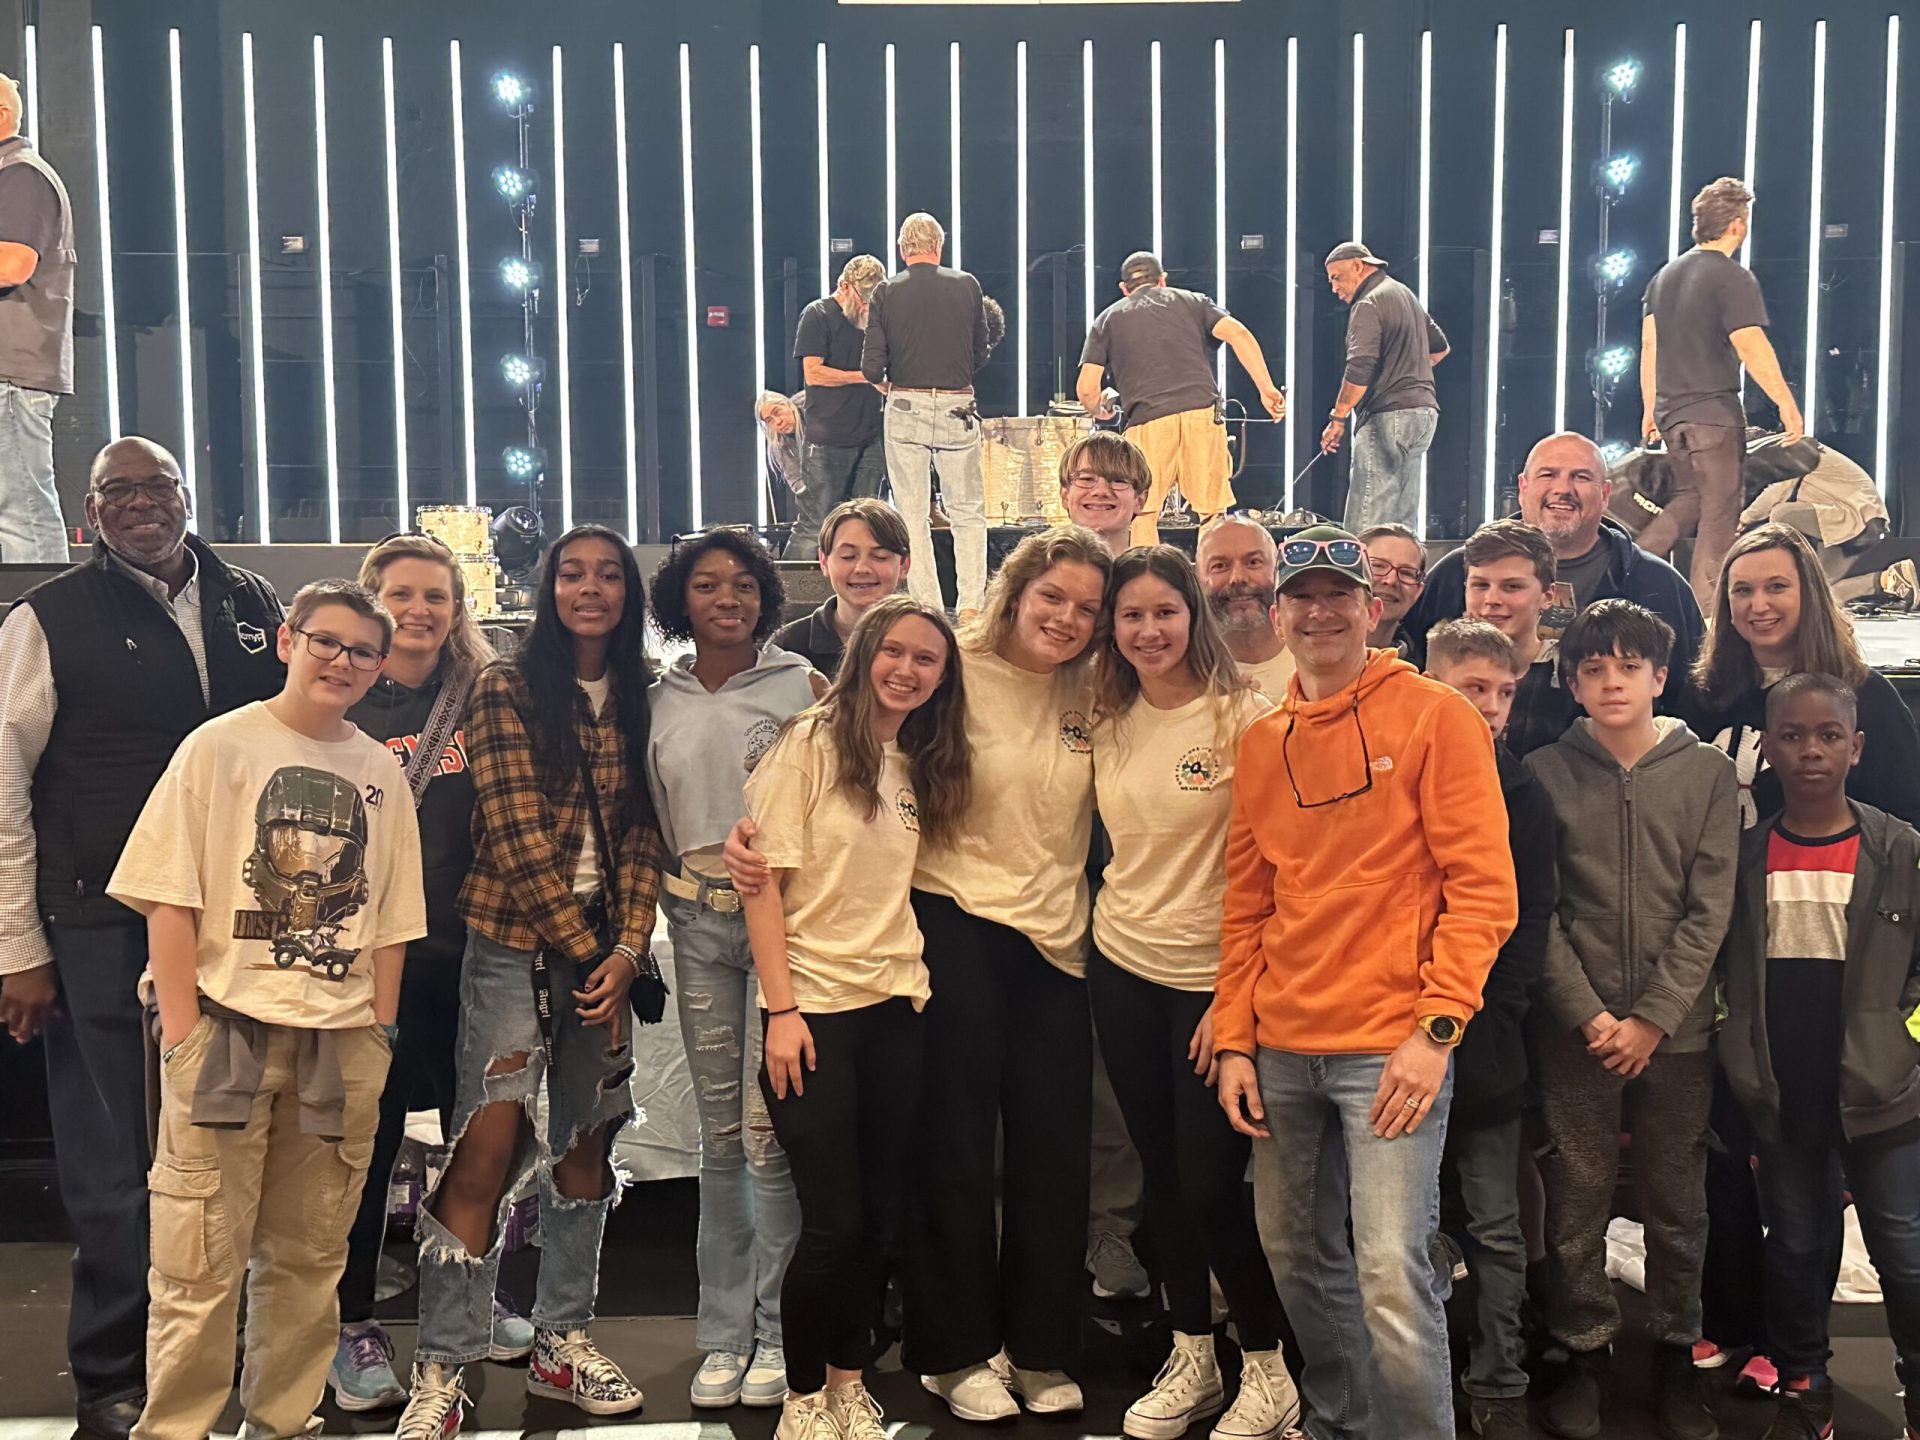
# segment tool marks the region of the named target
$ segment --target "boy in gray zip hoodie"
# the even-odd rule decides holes
[[[1907,1435],[1920,1438],[1920,937],[1920,833],[1891,815],[1847,799],[1847,777],[1872,738],[1859,731],[1856,692],[1838,677],[1803,673],[1785,677],[1768,692],[1762,754],[1781,784],[1786,807],[1743,837],[1733,918],[1722,956],[1729,1013],[1719,1051],[1732,1088],[1752,1122],[1760,1159],[1758,1179],[1770,1225],[1764,1247],[1768,1333],[1783,1385],[1770,1440],[1831,1435],[1834,1393],[1827,1376],[1829,1303],[1842,1259],[1843,1181],[1850,1189],[1883,1292],[1906,1394]]]
[[[1554,1153],[1541,1168],[1547,1191],[1547,1249],[1553,1281],[1546,1314],[1548,1329],[1573,1356],[1542,1415],[1550,1432],[1576,1440],[1601,1434],[1599,1407],[1607,1353],[1621,1321],[1604,1266],[1623,1116],[1633,1135],[1634,1175],[1647,1243],[1649,1320],[1656,1346],[1655,1395],[1661,1433],[1669,1440],[1714,1440],[1718,1429],[1698,1390],[1690,1352],[1701,1331],[1700,1286],[1706,1229],[1704,1186],[1707,1122],[1712,1086],[1713,965],[1727,928],[1739,837],[1736,773],[1730,761],[1677,720],[1653,714],[1666,677],[1673,631],[1649,610],[1617,598],[1598,602],[1576,618],[1561,641],[1562,680],[1587,712],[1562,739],[1531,754],[1527,763],[1554,802],[1558,835],[1559,903],[1550,929],[1536,1026],[1541,1097]]]

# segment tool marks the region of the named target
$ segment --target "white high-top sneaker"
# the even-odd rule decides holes
[[[1152,1389],[1127,1409],[1123,1421],[1123,1432],[1136,1440],[1178,1440],[1195,1421],[1218,1412],[1224,1404],[1224,1387],[1210,1334],[1197,1336],[1174,1332],[1174,1350],[1156,1378]]]
[[[1242,1385],[1233,1405],[1217,1423],[1212,1433],[1213,1440],[1277,1440],[1298,1424],[1302,1402],[1279,1349],[1261,1352],[1243,1351]]]

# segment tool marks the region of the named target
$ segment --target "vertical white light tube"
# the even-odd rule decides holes
[[[1676,258],[1682,249],[1682,235],[1686,233],[1683,182],[1685,98],[1687,51],[1687,28],[1684,22],[1675,26],[1673,100],[1670,166],[1669,224],[1669,260]]]
[[[1016,355],[1017,416],[1024,418],[1028,415],[1029,363],[1030,358],[1028,312],[1029,289],[1028,266],[1029,225],[1028,204],[1029,165],[1027,41],[1021,40],[1016,43],[1016,212],[1017,246],[1016,325],[1018,336]]]
[[[1226,66],[1224,39],[1216,36],[1214,51],[1214,131],[1216,262],[1216,301],[1223,310],[1227,305],[1227,237]],[[1216,351],[1216,384],[1222,397],[1226,394],[1226,346]]]
[[[753,271],[753,319],[752,326],[755,406],[757,411],[760,394],[767,388],[764,326],[766,314],[766,265],[765,254],[760,47],[756,44],[749,46],[749,82],[751,162],[751,210]],[[771,522],[767,484],[765,446],[752,445],[755,457],[756,489],[756,514],[762,527]],[[886,251],[891,258],[897,249],[889,243]]]
[[[1802,407],[1809,433],[1817,424],[1817,388],[1820,365],[1819,330],[1821,288],[1820,264],[1823,223],[1823,183],[1826,116],[1827,20],[1815,21],[1813,41],[1812,148],[1810,164],[1806,306],[1806,331]]]
[[[1499,466],[1497,443],[1500,411],[1499,365],[1501,334],[1500,326],[1502,285],[1508,72],[1508,32],[1505,23],[1497,26],[1492,154],[1492,197],[1490,221],[1490,275],[1487,332],[1486,403],[1484,421],[1485,467],[1483,481],[1483,519],[1494,518]]]
[[[1352,141],[1351,168],[1351,238],[1357,241],[1362,238],[1364,181],[1364,136],[1365,68],[1364,35],[1357,31],[1352,37],[1352,72],[1351,119]]]
[[[1432,82],[1432,33],[1431,29],[1422,31],[1420,69],[1420,114],[1418,148],[1418,230],[1417,297],[1423,307],[1427,306],[1431,276]],[[1420,472],[1417,528],[1424,537],[1428,520],[1428,479],[1429,457],[1423,453]]]
[[[1155,39],[1150,45],[1150,101],[1152,240],[1154,254],[1165,264],[1163,222],[1162,91],[1161,42]]]
[[[462,400],[462,443],[467,505],[477,505],[476,413],[468,207],[463,90],[459,40],[450,40],[449,63],[455,196],[456,262],[460,318],[460,365]]]
[[[325,478],[327,493],[329,543],[341,544],[341,529],[335,350],[331,278],[330,210],[324,37],[313,36],[313,78],[316,157],[317,277],[321,327]]]
[[[181,397],[182,401],[182,450],[178,457],[190,504],[188,526],[196,531],[201,502],[197,489],[197,451],[192,331],[189,289],[188,215],[184,145],[183,93],[180,30],[169,29],[170,105]]]
[[[551,63],[551,91],[553,136],[554,266],[550,288],[555,326],[556,386],[558,393],[559,440],[558,444],[563,530],[571,529],[574,523],[571,433],[569,315],[571,303],[570,262],[567,223],[564,132],[563,47],[553,45]]]
[[[258,543],[271,544],[271,525],[266,393],[264,374],[264,313],[262,299],[257,130],[253,33],[242,33],[243,114],[248,245],[247,278],[250,328],[251,411],[255,474],[254,508],[258,519]]]
[[[102,327],[105,357],[105,390],[107,434],[109,442],[121,437],[117,351],[117,327],[114,284],[114,263],[110,198],[106,96],[102,28],[96,24],[91,27],[91,50],[96,151],[96,183],[101,247],[99,260],[102,285]]]
[[[623,43],[613,42],[616,168],[619,237],[621,328],[623,366],[624,492],[627,526],[625,534],[631,543],[639,541],[637,408],[637,371],[632,296],[632,260],[627,105]],[[754,101],[754,139],[756,323],[762,311],[762,280],[759,235],[758,63],[757,46],[751,49],[750,78]]]
[[[951,264],[955,269],[962,268],[962,236],[961,203],[962,194],[961,141],[961,45],[956,41],[950,44],[949,65],[950,103],[950,208],[949,233]],[[888,236],[890,250],[897,250],[896,236]]]
[[[411,520],[405,370],[404,309],[404,279],[401,266],[400,211],[393,43],[391,37],[382,37],[382,63],[388,243],[396,467],[396,491],[398,526],[402,530],[411,528]]]
[[[24,132],[38,150],[43,140],[40,124],[40,92],[37,47],[37,25],[28,22],[23,28],[23,49],[25,102]]]
[[[1895,14],[1889,17],[1887,29],[1880,234],[1880,289],[1878,319],[1878,355],[1876,397],[1876,444],[1875,483],[1883,497],[1887,492],[1891,467],[1891,408],[1889,391],[1892,375],[1892,353],[1895,342],[1893,316],[1895,178],[1898,107],[1898,74],[1900,43],[1900,20]]]
[[[1555,359],[1554,432],[1565,430],[1566,421],[1569,350],[1569,319],[1572,240],[1573,152],[1575,85],[1575,32],[1570,28],[1564,32],[1561,114],[1560,185]]]
[[[1743,179],[1750,189],[1756,187],[1757,147],[1762,48],[1762,22],[1754,18],[1750,26],[1747,75],[1746,114]],[[1738,252],[1741,263],[1750,268],[1751,231]]]
[[[816,110],[818,165],[818,206],[820,273],[819,294],[825,296],[831,292],[830,265],[830,203],[828,129],[828,59],[827,44],[818,42],[816,56]],[[682,51],[683,70],[688,64],[684,45]],[[690,175],[687,182],[690,191],[691,182]],[[686,129],[690,134],[690,122]]]
[[[1083,198],[1085,297],[1085,328],[1090,332],[1096,316],[1095,204],[1094,93],[1094,42],[1087,38],[1083,43],[1083,97]]]
[[[698,336],[702,318],[699,313],[696,265],[693,151],[690,56],[689,45],[683,42],[679,50],[681,158],[689,421],[689,468],[691,524],[696,530],[704,527],[701,458],[701,423]],[[824,280],[826,257],[824,245],[826,163],[825,156],[825,44],[819,47],[821,87],[821,189],[823,237],[823,295],[829,292]]]
[[[890,42],[884,47],[886,137],[886,172],[887,236],[894,236],[898,231],[897,140],[896,56],[894,43]],[[887,246],[885,253],[886,272],[890,275],[896,271],[897,246]]]
[[[1294,466],[1299,395],[1296,386],[1296,360],[1298,317],[1298,42],[1298,37],[1289,37],[1287,44],[1286,90],[1285,237],[1285,305],[1284,384],[1289,400],[1284,424],[1285,452],[1283,467],[1285,475],[1284,508],[1290,511],[1295,507]]]

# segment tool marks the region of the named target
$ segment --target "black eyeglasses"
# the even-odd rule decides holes
[[[1424,567],[1397,565],[1382,558],[1370,557],[1368,561],[1369,572],[1374,579],[1382,581],[1396,578],[1404,585],[1415,588],[1423,587],[1427,577]]]
[[[1363,785],[1327,799],[1307,803],[1302,796],[1294,775],[1288,748],[1298,716],[1297,708],[1291,713],[1287,729],[1283,737],[1283,759],[1298,808],[1307,809],[1324,807],[1366,794],[1373,788],[1373,771],[1370,752],[1359,713],[1360,697],[1358,682],[1356,682],[1354,697],[1350,710],[1360,741],[1365,779]]]
[[[136,499],[144,499],[163,504],[181,489],[181,482],[176,478],[163,476],[137,480],[110,480],[95,486],[91,492],[98,502],[114,509],[133,503]]]
[[[295,629],[293,633],[302,636],[311,655],[324,662],[330,662],[344,651],[352,668],[367,672],[377,671],[386,657],[386,652],[363,646],[349,646],[331,635]]]

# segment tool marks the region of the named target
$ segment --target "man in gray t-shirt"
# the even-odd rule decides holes
[[[1638,537],[1641,548],[1665,557],[1683,536],[1695,535],[1690,581],[1702,608],[1710,607],[1723,556],[1734,539],[1744,498],[1741,480],[1745,420],[1740,375],[1742,365],[1779,409],[1786,444],[1801,439],[1804,423],[1765,331],[1769,318],[1757,279],[1733,257],[1747,239],[1753,193],[1739,180],[1724,176],[1701,190],[1692,201],[1694,248],[1656,272],[1644,294],[1641,369],[1644,433],[1649,442],[1666,441],[1673,484],[1672,500]]]
[[[1206,295],[1171,286],[1156,256],[1143,250],[1128,256],[1121,269],[1121,298],[1097,316],[1084,348],[1075,393],[1089,413],[1105,420],[1113,413],[1102,400],[1103,377],[1110,372],[1120,396],[1126,434],[1148,457],[1153,484],[1130,535],[1133,545],[1156,543],[1160,508],[1174,484],[1204,521],[1232,505],[1231,462],[1215,376],[1215,359],[1220,343],[1229,345],[1259,389],[1262,404],[1274,420],[1285,417],[1285,396],[1273,382],[1259,344],[1249,329]]]

